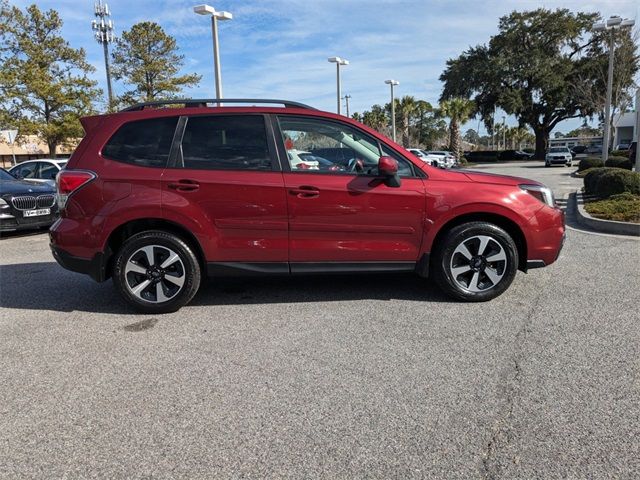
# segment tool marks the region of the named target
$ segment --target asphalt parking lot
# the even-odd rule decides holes
[[[239,279],[208,282],[189,306],[174,314],[153,317],[129,313],[109,283],[100,284],[60,268],[49,254],[47,234],[6,236],[0,243],[0,478],[523,478],[639,478],[640,472],[640,239],[602,235],[570,228],[563,253],[553,266],[519,274],[508,292],[488,304],[464,304],[448,300],[429,282],[409,275]],[[513,163],[497,167],[482,165],[473,168],[539,179],[552,187],[560,199],[581,183],[564,167],[546,169],[534,163]]]

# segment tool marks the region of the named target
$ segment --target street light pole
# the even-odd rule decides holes
[[[502,148],[504,150],[506,150],[506,132],[505,127],[506,129],[505,122],[505,116],[502,116],[502,135],[503,133]]]
[[[108,44],[113,42],[115,38],[113,32],[113,23],[109,18],[111,13],[107,3],[103,4],[101,0],[94,3],[94,14],[96,18],[92,22],[92,30],[94,30],[94,35],[98,43],[102,44],[104,56],[108,95],[109,108],[111,108],[113,104],[113,95],[110,70]]]
[[[607,21],[594,24],[593,31],[603,31],[610,30],[609,47],[609,59],[606,96],[603,140],[602,159],[604,165],[608,159],[608,154],[610,138],[612,90],[615,53],[615,38],[614,33],[616,29],[627,28],[634,27],[635,21],[627,19],[623,20],[620,16],[612,16]]]
[[[392,134],[392,138],[395,143],[396,141],[396,133],[395,110],[394,90],[394,86],[399,85],[399,81],[393,79],[385,80],[386,84],[390,85],[391,109]]]
[[[223,98],[220,60],[218,34],[218,20],[224,21],[226,20],[230,20],[234,17],[231,13],[224,11],[217,11],[209,5],[204,4],[193,7],[195,13],[202,15],[211,15],[214,63],[214,74],[216,97],[217,101]]]
[[[636,89],[635,106],[636,116],[635,127],[636,145],[635,171],[640,173],[640,150],[637,145],[640,144],[640,88]]]
[[[349,61],[340,57],[329,57],[328,62],[332,63],[336,63],[336,75],[337,97],[337,114],[340,115],[341,113],[341,89],[340,66],[343,65],[348,65]]]

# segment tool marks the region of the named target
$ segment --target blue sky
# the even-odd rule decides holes
[[[412,95],[436,105],[442,86],[438,79],[448,58],[457,56],[468,47],[485,42],[496,32],[499,17],[513,10],[566,7],[574,11],[596,11],[607,17],[615,14],[640,20],[640,3],[636,0],[486,0],[208,0],[210,6],[233,13],[234,20],[220,23],[220,42],[224,97],[282,98],[299,101],[330,111],[335,111],[335,65],[327,62],[328,56],[341,56],[351,63],[342,69],[343,92],[351,95],[351,111],[363,111],[375,103],[387,103],[389,94],[385,79],[394,78],[400,81],[396,95]],[[192,12],[193,6],[203,1],[165,0],[114,0],[109,2],[116,35],[139,21],[148,20],[156,21],[170,34],[174,36],[185,59],[184,71],[202,74],[200,85],[184,92],[193,97],[214,97],[211,30],[209,20]],[[64,20],[63,34],[73,47],[84,47],[91,64],[96,67],[95,78],[106,93],[106,86],[102,48],[93,39],[90,24],[93,18],[93,0],[38,0],[40,9],[57,9]],[[558,130],[567,131],[581,123],[576,120],[559,125]],[[9,0],[11,4],[22,7],[34,2]],[[478,121],[471,121],[464,128],[477,128]],[[114,84],[116,92],[122,91],[122,86]]]

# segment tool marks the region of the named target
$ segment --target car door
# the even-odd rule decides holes
[[[275,121],[280,155],[283,165],[289,215],[289,257],[292,272],[327,268],[336,270],[335,262],[353,264],[348,269],[359,269],[386,263],[393,270],[394,266],[413,268],[420,252],[425,210],[425,186],[420,172],[407,160],[394,153],[371,136],[345,123],[329,119],[278,115]],[[315,169],[297,166],[291,157],[320,156],[324,150],[341,148],[350,153],[345,158],[353,157],[348,163]],[[398,160],[401,183],[399,187],[388,186],[377,174],[377,164],[381,155],[393,155]]]
[[[37,177],[38,167],[39,162],[26,162],[13,167],[10,171],[11,174],[20,179],[24,179],[38,181]]]
[[[37,177],[40,182],[46,183],[52,186],[55,186],[55,179],[57,174],[60,170],[56,164],[47,162],[38,162],[38,170]]]
[[[273,133],[263,114],[220,114],[216,115],[195,115],[181,118],[174,143],[176,150],[171,167],[164,171],[162,181],[162,197],[163,213],[177,218],[186,216],[211,234],[206,240],[205,250],[210,271],[216,267],[288,272],[288,238],[287,207],[282,173],[275,152]]]

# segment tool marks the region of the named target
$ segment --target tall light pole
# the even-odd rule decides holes
[[[605,116],[602,155],[602,160],[604,164],[608,159],[608,154],[610,138],[611,107],[615,46],[615,40],[614,33],[616,29],[630,28],[635,25],[635,20],[623,19],[618,16],[613,16],[604,22],[600,22],[593,25],[593,31],[610,31],[609,46],[609,56],[608,73],[606,97],[605,110]]]
[[[224,21],[233,19],[233,15],[231,13],[224,11],[216,11],[215,8],[205,4],[193,7],[195,13],[202,15],[211,15],[213,44],[214,64],[215,87],[216,91],[216,99],[219,100],[223,98],[219,50],[218,31],[218,20]]]
[[[346,112],[346,116],[349,117],[350,115],[349,102],[351,97],[352,96],[348,94],[343,97],[345,100]]]
[[[100,0],[94,3],[94,14],[96,18],[92,22],[92,30],[94,31],[94,35],[98,43],[102,44],[104,53],[107,83],[109,107],[111,107],[113,103],[113,96],[110,71],[109,59],[108,44],[113,42],[115,38],[113,32],[113,23],[111,19],[109,19],[111,13],[107,4]]]
[[[503,150],[506,150],[506,128],[505,121],[506,117],[504,116],[502,116],[502,132],[503,136],[502,147]]]
[[[390,86],[391,112],[392,130],[392,138],[395,143],[396,141],[396,132],[395,111],[394,90],[394,86],[400,85],[399,81],[392,79],[388,79],[390,80],[385,80],[385,84],[391,85]]]
[[[337,68],[336,72],[337,78],[336,76],[337,88],[337,114],[340,115],[341,113],[341,90],[340,67],[342,65],[348,65],[349,61],[340,57],[329,57],[328,62],[332,63],[336,63],[336,68]]]
[[[635,108],[636,116],[635,125],[636,147],[635,170],[636,172],[640,172],[640,150],[637,145],[640,144],[640,88],[636,89],[635,104]],[[632,163],[635,159],[631,159]]]

